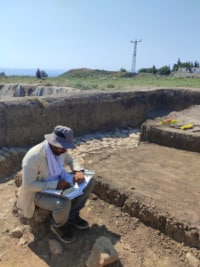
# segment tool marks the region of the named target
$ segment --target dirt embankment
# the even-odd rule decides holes
[[[58,96],[66,96],[71,94],[80,93],[80,90],[69,87],[48,86],[44,85],[32,84],[33,85],[27,84],[1,84],[0,87],[0,99],[5,99],[13,97],[17,97],[38,96],[42,97],[42,96],[46,97],[51,95],[55,97]]]
[[[158,117],[153,120],[148,120],[143,123],[141,127],[141,140],[150,142],[165,146],[172,147],[179,149],[182,149],[195,152],[200,152],[200,116],[199,118],[200,110],[200,105],[192,105],[191,107],[184,109],[180,111],[173,111],[163,117]],[[168,120],[175,120],[175,123],[162,124],[162,121],[166,121]],[[181,129],[186,125],[186,129]],[[187,130],[187,125],[189,127]]]
[[[167,114],[171,111],[176,110],[180,110],[194,104],[200,104],[200,93],[196,90],[177,90],[162,89],[156,90],[135,92],[131,91],[127,92],[117,92],[87,93],[79,95],[75,95],[66,97],[48,98],[41,97],[31,98],[14,98],[7,100],[0,101],[0,122],[1,126],[0,137],[0,146],[31,146],[42,140],[45,133],[52,131],[55,125],[60,124],[67,125],[74,129],[75,137],[87,133],[104,130],[110,130],[114,128],[134,127],[138,127],[147,119]]]

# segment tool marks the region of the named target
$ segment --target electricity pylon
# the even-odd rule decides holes
[[[132,65],[131,72],[135,73],[136,71],[136,59],[137,47],[137,43],[142,41],[143,40],[138,40],[132,41],[132,40],[129,42],[134,43],[134,48],[132,61]]]

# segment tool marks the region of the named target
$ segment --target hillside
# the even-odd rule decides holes
[[[77,69],[72,69],[66,72],[59,76],[59,77],[70,78],[105,78],[122,77],[132,77],[136,75],[136,74],[124,71],[112,71],[95,69],[81,68]]]

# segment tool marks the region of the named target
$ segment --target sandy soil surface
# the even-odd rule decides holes
[[[120,209],[101,200],[94,195],[92,195],[82,212],[82,216],[90,221],[90,229],[86,231],[75,231],[76,241],[71,244],[63,246],[64,251],[62,255],[54,255],[50,252],[48,241],[56,237],[48,230],[48,225],[45,232],[32,234],[28,225],[24,225],[24,233],[22,238],[14,238],[11,236],[12,230],[21,225],[18,219],[12,215],[13,197],[15,186],[13,180],[0,185],[1,196],[0,245],[0,266],[5,267],[9,267],[13,266],[18,267],[36,267],[34,266],[42,267],[46,266],[73,267],[83,266],[90,254],[93,245],[96,239],[100,236],[106,236],[111,240],[118,252],[120,260],[112,265],[117,267],[121,266],[128,267],[139,266],[152,267],[187,267],[191,266],[187,259],[187,253],[198,256],[198,251],[184,246],[174,241],[158,231],[144,225],[137,219],[121,211]]]
[[[200,190],[199,182],[200,166],[200,154],[196,152],[191,152],[148,143],[141,143],[138,148],[125,148],[121,147],[114,151],[109,148],[105,148],[103,153],[96,157],[92,155],[88,155],[87,159],[90,167],[95,166],[98,181],[104,182],[114,187],[121,193],[126,192],[127,198],[131,201],[137,200],[141,203],[149,205],[149,210],[154,206],[154,213],[166,213],[166,217],[170,217],[175,219],[180,222],[184,222],[189,226],[194,226],[199,227],[200,217],[199,212],[200,200],[199,202]]]
[[[199,250],[185,246],[176,242],[158,230],[154,229],[143,224],[136,218],[130,216],[119,208],[102,200],[93,193],[82,211],[82,216],[88,220],[90,224],[90,229],[86,231],[75,231],[76,241],[71,244],[62,246],[64,252],[60,255],[55,255],[50,252],[49,244],[49,240],[56,239],[53,233],[50,232],[48,222],[45,227],[31,233],[30,225],[22,224],[19,220],[12,212],[13,204],[15,200],[15,191],[16,187],[13,179],[0,183],[0,267],[9,267],[13,266],[18,267],[36,266],[40,267],[49,266],[53,267],[57,266],[62,267],[83,267],[89,256],[93,245],[96,239],[101,236],[105,236],[110,239],[118,252],[119,256],[119,261],[110,265],[117,267],[123,266],[128,267],[187,267],[194,266],[200,257]],[[194,173],[199,174],[199,168],[197,162],[193,159],[199,159],[195,153],[160,147],[156,145],[148,144],[141,144],[138,149],[133,149],[127,148],[123,145],[117,148],[99,147],[96,152],[85,154],[85,163],[88,162],[88,167],[93,166],[99,176],[105,176],[106,181],[112,176],[117,180],[116,184],[120,187],[119,174],[116,170],[123,165],[127,175],[124,181],[121,177],[121,185],[123,188],[131,172],[132,185],[138,193],[141,189],[143,194],[155,196],[155,203],[162,203],[163,207],[171,207],[170,205],[176,202],[175,196],[177,196],[177,203],[181,204],[182,196],[176,193],[176,189],[180,188],[187,188],[186,184],[178,181],[187,169],[184,178],[189,176],[191,169]],[[17,227],[22,227],[23,231],[22,237],[12,237],[12,231]],[[175,212],[181,213],[184,207],[175,206]],[[193,208],[195,203],[191,203],[190,210]],[[94,148],[95,146],[91,140],[90,145]],[[151,184],[151,177],[155,179]],[[169,193],[174,199],[169,198]],[[163,195],[160,191],[163,187]],[[142,178],[146,177],[142,183]],[[167,177],[172,180],[167,181]],[[161,183],[158,178],[162,178]],[[171,171],[175,169],[175,173]],[[167,200],[166,204],[163,200]]]

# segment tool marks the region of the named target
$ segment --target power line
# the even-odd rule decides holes
[[[135,73],[136,71],[136,59],[137,47],[137,43],[142,41],[143,40],[139,40],[135,39],[137,40],[133,41],[132,40],[129,42],[134,43],[134,48],[132,61],[132,65],[131,72]]]

